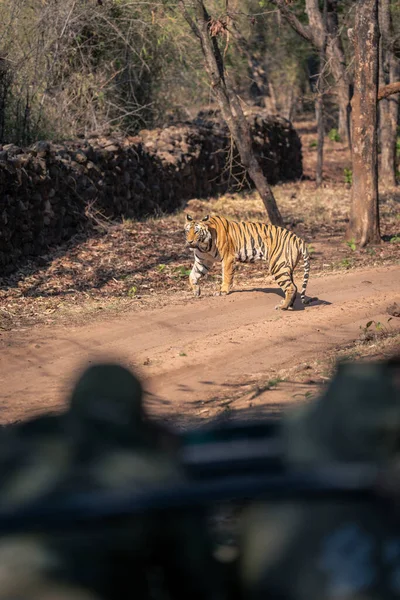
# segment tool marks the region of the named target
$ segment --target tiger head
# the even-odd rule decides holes
[[[209,217],[208,215],[200,221],[196,221],[189,215],[187,214],[185,227],[186,245],[194,249],[196,248],[205,252],[209,250],[211,242],[211,234],[208,223]]]

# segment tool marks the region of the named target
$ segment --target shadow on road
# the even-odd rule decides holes
[[[317,297],[307,297],[307,304],[305,305],[302,304],[298,293],[296,299],[294,306],[294,310],[299,311],[305,310],[310,307],[321,305],[331,305],[331,302],[321,299]],[[283,291],[279,288],[265,288],[256,287],[242,290],[235,290],[230,293],[235,294],[256,292],[260,292],[266,294],[274,294],[280,296],[282,299],[284,296]]]

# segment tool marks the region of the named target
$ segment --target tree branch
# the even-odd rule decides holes
[[[183,14],[185,19],[189,25],[194,35],[200,39],[201,39],[201,35],[196,23],[195,22],[192,18],[187,10],[184,0],[180,0],[178,4],[182,8]]]
[[[395,82],[384,86],[380,87],[378,91],[378,98],[377,96],[378,101],[379,101],[388,97],[396,93],[400,93],[400,82]]]
[[[326,43],[326,18],[324,23],[323,15],[321,13],[318,0],[306,0],[306,12],[308,16],[309,24],[309,28],[312,33],[313,40],[313,44],[321,51],[323,50],[323,47]]]
[[[316,47],[317,47],[316,40],[309,27],[302,24],[292,11],[290,11],[287,5],[284,0],[270,0],[270,2],[278,8],[284,18],[299,35]]]
[[[205,61],[205,67],[210,79],[212,89],[222,113],[224,119],[229,129],[240,155],[242,164],[255,185],[265,206],[270,222],[275,225],[282,225],[282,219],[274,197],[254,152],[253,143],[250,126],[244,114],[239,100],[229,80],[225,75],[223,60],[218,44],[217,36],[212,34],[210,27],[214,21],[210,17],[204,4],[204,0],[195,0],[192,5],[194,9],[194,19],[185,11],[185,0],[180,0],[179,4],[184,10],[185,17],[194,32],[199,37]]]

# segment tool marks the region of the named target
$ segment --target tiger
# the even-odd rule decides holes
[[[310,270],[310,257],[305,241],[287,229],[269,224],[253,222],[241,222],[231,221],[224,217],[207,215],[200,221],[195,220],[187,213],[185,227],[186,245],[194,251],[194,263],[189,276],[189,282],[195,296],[200,296],[200,289],[199,280],[208,273],[214,262],[222,262],[222,284],[217,295],[224,295],[229,293],[232,287],[235,262],[252,262],[256,260],[263,260],[268,261],[269,271],[284,293],[284,299],[275,308],[279,310],[293,310],[297,289],[293,279],[293,273],[302,255],[304,263],[304,271],[303,282],[300,297],[303,304],[309,303],[305,296]]]

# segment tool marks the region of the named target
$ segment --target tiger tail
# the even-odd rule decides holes
[[[310,256],[308,251],[307,246],[304,240],[301,240],[300,250],[303,256],[304,263],[303,264],[304,272],[303,281],[303,285],[301,291],[301,301],[304,305],[308,303],[305,298],[306,290],[308,282],[310,269]]]

